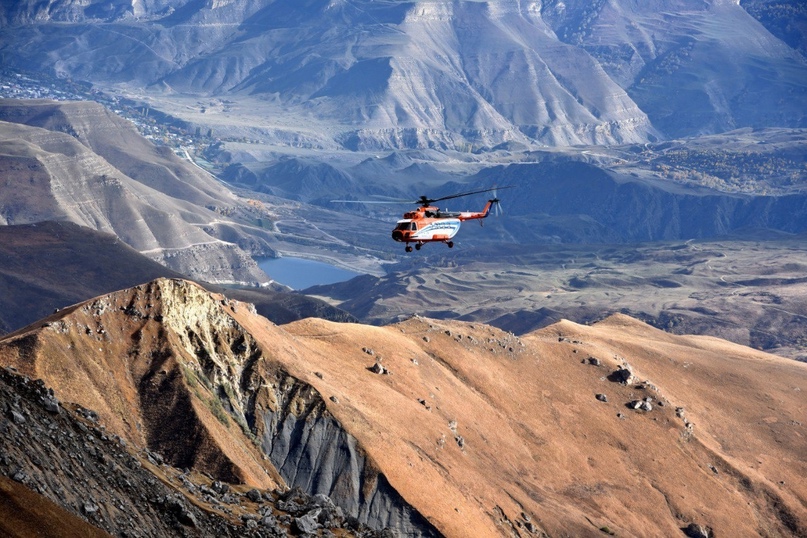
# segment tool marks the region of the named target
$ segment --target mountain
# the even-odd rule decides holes
[[[156,146],[141,136],[132,125],[97,103],[18,100],[3,99],[0,103],[0,141],[2,148],[3,188],[0,192],[0,218],[3,224],[25,224],[48,220],[64,220],[115,234],[125,243],[153,259],[186,275],[210,281],[267,282],[267,278],[251,258],[250,254],[272,254],[265,231],[249,222],[257,211],[204,172],[181,160],[168,149]]]
[[[99,295],[146,282],[159,277],[182,277],[180,273],[175,272],[141,255],[112,235],[102,233],[67,222],[41,222],[36,224],[0,226],[0,285],[5,291],[0,299],[0,334],[16,330],[47,316],[54,311]]]
[[[144,283],[160,277],[181,279],[182,275],[138,253],[115,236],[67,222],[46,222],[36,224],[0,226],[0,289],[6,290],[0,297],[0,335],[12,332],[49,315],[54,311],[96,296]],[[208,283],[202,283],[209,290],[224,293],[229,297],[254,303],[259,313],[276,323],[287,323],[304,317],[317,316],[344,322],[357,321],[352,316],[319,300],[270,287],[252,288],[226,288]]]
[[[306,382],[288,373],[289,365],[278,363],[272,357],[293,352],[293,338],[254,312],[254,307],[208,292],[191,282],[164,279],[69,307],[43,321],[33,333],[25,330],[7,336],[10,347],[3,347],[1,364],[14,366],[21,374],[42,379],[51,387],[62,386],[55,392],[60,401],[74,402],[91,411],[109,433],[121,437],[127,445],[149,450],[174,468],[195,470],[217,480],[272,491],[279,486],[305,486],[311,494],[327,492],[339,498],[346,513],[378,527],[393,525],[404,531],[412,527],[421,535],[431,535],[430,527],[389,485],[372,458],[332,417],[321,395]],[[38,337],[39,331],[56,328],[56,339]],[[245,328],[238,319],[256,321],[261,327]],[[101,517],[114,520],[115,507],[111,505]],[[313,457],[321,467],[314,472],[309,463]],[[99,369],[112,372],[110,376],[95,377]],[[255,341],[251,331],[257,331],[264,342]],[[21,353],[34,361],[19,361]],[[66,356],[55,348],[69,351]]]
[[[798,74],[806,65],[804,56],[773,35],[744,9],[740,2],[705,2],[684,0],[640,2],[563,2],[554,0],[542,4],[542,14],[562,41],[579,46],[591,54],[612,79],[616,81],[648,116],[654,126],[670,138],[728,131],[739,127],[786,126],[803,126],[807,94]]]
[[[498,191],[504,216],[485,220],[483,228],[467,222],[455,242],[463,248],[483,247],[495,258],[501,246],[505,257],[511,245],[586,244],[602,246],[637,242],[727,238],[798,235],[807,230],[807,193],[803,175],[806,135],[802,129],[747,129],[698,138],[621,146],[499,151],[496,157],[473,155],[461,164],[446,157],[432,159],[423,152],[391,152],[383,156],[372,156],[356,164],[327,155],[277,159],[228,165],[221,177],[239,188],[270,193],[304,203],[292,214],[283,215],[284,231],[308,229],[310,237],[329,233],[328,245],[340,250],[341,258],[371,252],[376,256],[407,265],[400,245],[388,239],[395,222],[421,196],[435,198],[500,186],[512,187]],[[441,207],[450,210],[481,210],[489,196],[483,194],[441,202]],[[344,218],[336,222],[331,211],[342,212]],[[333,202],[344,200],[363,200],[366,204]],[[359,251],[342,248],[349,245]]]
[[[19,450],[20,434],[4,435],[0,471],[78,516],[115,534],[126,524],[120,511],[164,510],[187,522],[224,514],[220,483],[241,494],[232,497],[230,524],[257,529],[243,509],[254,507],[243,492],[260,504],[279,497],[287,487],[299,487],[309,494],[327,494],[344,512],[375,528],[387,527],[405,536],[466,536],[469,528],[477,536],[600,535],[767,535],[800,536],[807,530],[805,444],[801,392],[807,390],[807,366],[713,338],[669,335],[621,314],[589,326],[563,321],[520,338],[482,324],[438,321],[417,317],[384,328],[306,319],[279,328],[256,314],[248,305],[228,300],[183,280],[162,279],[80,303],[0,340],[0,360],[6,405],[4,431],[18,432],[32,422],[32,408],[51,409],[51,431],[62,432],[70,408],[93,420],[86,441],[113,471],[105,484],[120,484],[129,467],[133,478],[149,471],[163,480],[150,482],[176,492],[145,495],[154,502],[144,506],[140,478],[115,491],[116,502],[75,503],[58,488],[79,488],[84,480],[67,480],[57,467]],[[121,449],[141,455],[142,466],[132,465]],[[94,470],[70,466],[69,471],[79,478]]]
[[[781,41],[783,23],[767,10],[753,9],[769,26],[760,23],[737,1],[656,0],[644,3],[587,1],[513,3],[506,0],[450,2],[418,1],[299,2],[238,0],[208,3],[182,0],[130,3],[56,1],[46,5],[28,0],[3,6],[0,53],[6,66],[81,80],[155,101],[158,107],[170,107],[193,122],[231,132],[251,124],[249,131],[294,146],[305,140],[314,146],[360,150],[423,148],[464,151],[510,144],[565,146],[587,144],[636,143],[719,132],[742,127],[805,127],[807,61],[793,40]],[[181,100],[183,95],[228,100],[227,111]],[[798,11],[798,3],[785,1],[784,5]]]
[[[802,3],[792,1],[770,0],[741,0],[741,6],[764,25],[770,32],[796,50],[800,52],[803,56],[807,56],[807,16],[807,10]]]

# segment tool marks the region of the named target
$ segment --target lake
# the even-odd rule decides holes
[[[344,269],[322,262],[299,258],[289,257],[281,257],[256,260],[260,268],[271,278],[277,282],[297,290],[301,290],[316,285],[330,284],[345,281],[361,274],[356,272]]]

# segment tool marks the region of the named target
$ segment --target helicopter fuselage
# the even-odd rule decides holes
[[[429,206],[422,206],[413,211],[405,213],[402,219],[398,221],[392,232],[392,237],[395,241],[407,243],[406,251],[411,251],[410,243],[414,243],[418,251],[423,244],[429,242],[445,242],[449,247],[453,247],[452,239],[458,232],[462,222],[466,220],[486,218],[494,201],[490,200],[481,212],[454,212],[440,211],[439,207]]]

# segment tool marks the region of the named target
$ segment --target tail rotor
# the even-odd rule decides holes
[[[501,206],[500,200],[498,199],[497,192],[497,188],[495,187],[492,189],[493,197],[490,201],[492,204],[492,208],[494,216],[498,217],[503,214],[503,210]]]

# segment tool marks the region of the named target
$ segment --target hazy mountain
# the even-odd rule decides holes
[[[516,189],[502,195],[507,199],[508,220],[502,224],[523,242],[541,242],[554,236],[561,242],[632,242],[724,236],[743,230],[767,229],[795,233],[807,232],[807,193],[773,196],[739,193],[727,193],[709,189],[682,188],[678,185],[613,173],[593,165],[580,162],[549,162],[535,164],[516,164],[486,169],[473,178],[473,185],[515,185]],[[523,226],[525,218],[536,222],[542,218],[546,221],[530,229]],[[568,225],[559,224],[559,219],[568,221]]]
[[[651,150],[639,145],[574,151],[561,150],[515,154],[507,164],[482,166],[480,171],[459,181],[446,181],[440,186],[421,181],[390,169],[382,158],[353,167],[327,167],[328,176],[343,179],[347,192],[338,197],[372,202],[416,200],[421,194],[435,198],[498,186],[513,187],[498,192],[505,216],[485,219],[483,229],[471,222],[465,224],[455,242],[465,248],[486,246],[494,255],[499,245],[572,243],[605,244],[714,238],[771,231],[797,235],[807,231],[807,197],[802,171],[805,146],[803,134],[794,133],[792,140],[765,148],[764,135],[735,133],[731,140],[718,141],[705,136],[703,145],[690,140],[671,141]],[[343,240],[379,252],[402,252],[401,246],[388,240],[395,221],[415,204],[331,204],[339,187],[330,187],[324,173],[320,180],[321,195],[317,196],[315,170],[324,170],[309,161],[305,167],[277,166],[270,169],[279,173],[271,176],[263,164],[232,165],[231,170],[246,170],[242,176],[226,176],[239,185],[260,190],[273,190],[272,184],[294,186],[284,195],[324,205],[352,216],[336,227],[329,216],[313,211],[306,216],[307,221]],[[491,193],[440,202],[441,208],[452,210],[481,210]],[[379,170],[375,182],[364,173],[369,170]]]
[[[803,56],[807,56],[807,6],[797,0],[741,0],[741,6],[764,25],[770,32],[793,48],[799,51]]]
[[[631,97],[648,115],[654,126],[670,137],[719,132],[745,126],[805,126],[807,94],[804,82],[805,57],[769,32],[736,2],[687,0],[636,2],[575,1],[563,2],[554,0],[542,4],[542,14],[562,41],[581,47],[597,59],[599,64]]]
[[[137,527],[157,534],[168,524],[184,533],[258,534],[269,525],[287,530],[332,528],[346,516],[408,536],[505,536],[681,535],[803,535],[807,519],[802,500],[807,493],[802,393],[807,390],[807,366],[713,338],[672,336],[620,315],[588,327],[564,321],[520,338],[485,325],[414,318],[388,327],[373,327],[308,319],[278,328],[246,306],[183,281],[164,279],[86,301],[0,340],[0,361],[5,367],[0,384],[5,409],[0,473],[42,495],[26,509],[33,515],[53,503],[114,535]],[[97,465],[78,465],[74,454],[88,454]],[[301,494],[282,492],[291,485],[303,489]],[[316,493],[315,504],[298,499]]]
[[[220,175],[221,179],[236,187],[330,208],[339,207],[331,202],[336,199],[366,200],[415,199],[417,189],[425,189],[424,180],[448,182],[455,177],[442,173],[430,164],[417,161],[393,153],[388,158],[369,158],[357,164],[331,163],[317,157],[285,157],[269,162],[250,162],[233,164],[226,167]]]
[[[32,0],[4,6],[0,53],[8,66],[46,71],[107,86],[116,84],[170,98],[181,93],[211,96],[256,97],[295,118],[300,131],[313,119],[326,130],[320,134],[350,149],[430,147],[441,149],[492,147],[506,141],[555,145],[642,142],[662,137],[699,135],[746,126],[806,126],[807,62],[793,45],[778,38],[737,3],[693,0],[658,0],[643,3],[611,2],[410,1],[308,2],[239,0],[207,3],[179,0],[127,3],[56,1],[45,6]]]
[[[169,149],[157,147],[139,135],[133,126],[98,104],[87,102],[60,103],[45,101],[0,100],[0,119],[11,121],[0,121],[0,143],[2,150],[3,187],[0,191],[0,218],[3,224],[25,224],[48,220],[64,220],[117,235],[122,241],[151,258],[183,274],[208,281],[266,282],[267,278],[250,257],[251,253],[271,254],[265,231],[249,223],[258,209],[249,206],[207,174],[175,156]]]

